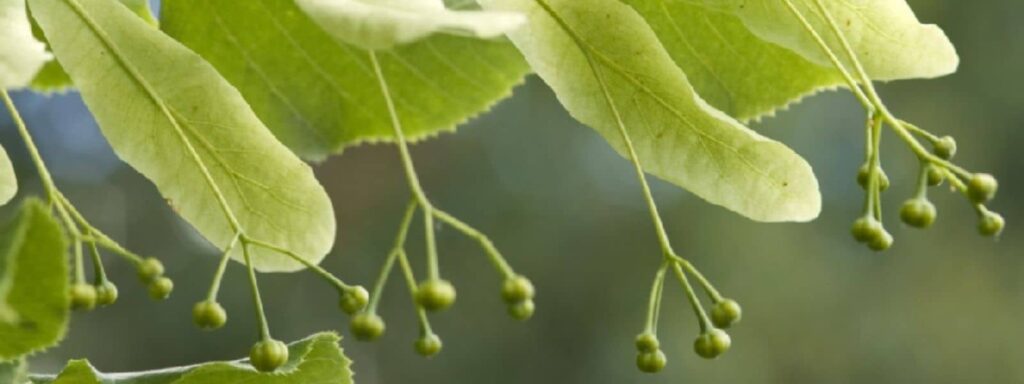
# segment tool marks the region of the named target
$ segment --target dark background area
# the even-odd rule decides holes
[[[446,227],[439,234],[442,269],[460,290],[456,307],[432,318],[433,326],[445,341],[445,351],[429,361],[412,352],[417,327],[407,291],[395,274],[381,306],[390,331],[376,344],[342,341],[361,383],[1024,383],[1024,204],[1022,200],[1024,127],[1024,1],[915,0],[910,2],[923,20],[941,25],[957,46],[963,62],[958,74],[933,81],[912,81],[881,86],[884,98],[897,115],[939,134],[952,134],[960,141],[959,164],[998,176],[1002,189],[992,208],[1006,216],[1009,226],[998,242],[976,235],[976,216],[965,200],[940,188],[932,191],[940,219],[928,232],[899,225],[898,205],[912,193],[917,164],[903,144],[887,131],[882,159],[895,186],[884,194],[885,218],[897,241],[892,250],[878,255],[853,242],[847,230],[860,210],[863,195],[853,179],[862,157],[863,112],[848,92],[824,94],[753,127],[790,145],[814,166],[825,198],[822,217],[809,224],[758,224],[709,204],[672,185],[655,181],[654,190],[676,249],[703,270],[722,292],[744,304],[744,321],[732,331],[733,351],[716,361],[701,361],[690,349],[698,327],[677,283],[668,283],[659,333],[670,366],[659,376],[644,376],[634,368],[633,338],[643,327],[648,287],[659,262],[659,248],[631,166],[592,131],[571,119],[541,82],[533,77],[511,98],[458,132],[415,146],[413,152],[425,189],[438,205],[489,234],[518,270],[530,276],[538,288],[536,317],[523,324],[509,318],[497,294],[501,281],[475,243]],[[111,256],[105,260],[122,294],[116,306],[75,316],[68,337],[60,347],[31,359],[34,371],[55,371],[69,359],[87,357],[103,371],[140,370],[245,356],[257,333],[243,267],[232,262],[220,296],[231,317],[227,328],[208,334],[191,324],[191,305],[203,298],[216,265],[216,252],[166,206],[153,185],[115,158],[77,94],[44,97],[20,93],[15,97],[59,185],[91,221],[136,252],[161,258],[178,285],[169,302],[150,302],[130,266]],[[396,150],[390,145],[353,148],[315,168],[333,200],[339,224],[338,244],[322,265],[349,281],[370,286],[390,246],[408,194]],[[347,331],[347,318],[337,309],[335,292],[312,273],[260,276],[274,336],[291,341],[321,330]],[[20,197],[39,192],[38,178],[5,112],[0,118],[0,138],[12,157],[23,188]],[[421,231],[413,227],[410,251],[421,268]]]

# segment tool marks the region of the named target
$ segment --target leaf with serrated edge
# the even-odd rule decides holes
[[[619,111],[647,171],[689,190],[708,201],[725,207],[756,221],[808,221],[819,215],[821,202],[817,182],[809,165],[785,145],[759,135],[725,114],[706,104],[694,91],[683,72],[676,66],[645,21],[631,8],[617,0],[597,0],[582,2],[573,0],[543,1],[553,9],[550,13],[533,0],[487,0],[484,8],[525,12],[529,20],[528,26],[509,35],[538,73],[555,92],[561,102],[575,118],[597,130],[621,153],[626,152],[617,124],[596,77],[600,75],[608,85],[609,95]],[[587,55],[593,59],[594,67],[587,62]]]
[[[843,78],[832,68],[813,63],[792,51],[764,40],[750,32],[738,17],[697,2],[670,0],[624,0],[646,20],[674,60],[682,69],[700,96],[711,105],[728,114],[741,120],[750,120],[772,115],[790,104],[824,89],[831,89],[843,84]]]
[[[3,205],[7,203],[16,195],[18,188],[18,183],[12,163],[3,146],[0,146],[0,205]]]
[[[305,159],[320,160],[347,147],[365,143],[392,139],[393,129],[365,51],[355,47],[337,43],[289,0],[210,0],[198,2],[190,0],[164,0],[162,4],[162,29],[210,61],[243,95],[258,115],[282,142]],[[411,140],[427,139],[441,132],[449,132],[468,119],[491,108],[496,102],[509,96],[513,87],[521,83],[529,68],[508,40],[482,40],[435,34],[423,40],[380,53],[379,57],[395,101],[405,134]]]
[[[246,236],[290,250],[311,263],[319,263],[334,243],[335,223],[331,202],[308,166],[277,141],[254,114],[240,94],[204,60],[169,37],[151,27],[115,0],[31,0],[28,4],[60,62],[71,76],[116,154],[151,180],[182,216],[218,248],[226,248],[236,234],[218,202],[218,190]],[[255,268],[265,272],[301,270],[303,265],[284,255],[259,247],[251,249]],[[242,260],[242,247],[234,247],[232,257]]]
[[[99,372],[84,360],[72,361],[57,377],[33,377],[34,382],[38,384],[225,384],[306,384],[310,383],[327,384],[353,384],[351,363],[338,344],[340,337],[333,333],[320,333],[289,345],[289,361],[273,373],[261,373],[256,371],[244,360],[229,362],[215,362],[183,367],[163,369],[155,371],[107,374]]]
[[[848,40],[871,79],[883,81],[916,78],[932,78],[950,74],[957,70],[959,60],[955,48],[944,33],[938,26],[921,23],[905,0],[821,0],[823,4],[836,21],[844,36]],[[765,40],[787,48],[822,66],[831,66],[829,59],[782,0],[702,0],[705,4],[740,17],[751,32]],[[840,52],[841,46],[814,4],[814,0],[792,0],[794,4],[836,52]],[[840,59],[847,63],[847,58],[840,54]]]
[[[6,89],[23,87],[27,85],[35,74],[51,56],[45,52],[45,44],[35,39],[32,35],[24,0],[0,0],[0,44],[0,88]]]
[[[57,60],[48,60],[34,77],[31,82],[30,86],[33,91],[44,93],[54,93],[67,91],[73,87],[72,81]],[[153,15],[149,5],[148,0],[118,0],[148,24],[154,27],[158,27],[158,22]],[[39,30],[37,25],[33,21],[33,32],[37,38],[45,40],[41,30]]]
[[[0,258],[5,260],[0,276],[0,299],[8,308],[8,319],[0,322],[0,362],[33,354],[54,346],[64,337],[69,319],[68,270],[66,259],[67,241],[62,229],[41,201],[31,198],[23,203],[15,220],[0,233]]]

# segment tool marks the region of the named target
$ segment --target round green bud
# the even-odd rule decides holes
[[[156,258],[149,257],[143,260],[137,267],[138,277],[144,282],[148,284],[164,274],[165,269],[162,263]]]
[[[929,227],[935,222],[937,214],[935,206],[929,200],[922,198],[914,198],[906,201],[901,208],[900,213],[901,220],[907,225],[918,228],[925,228]]]
[[[967,194],[970,200],[976,203],[984,203],[993,199],[997,193],[998,187],[998,182],[991,174],[980,173],[972,176],[967,185]]]
[[[96,304],[100,306],[105,306],[110,305],[116,302],[119,293],[116,285],[109,281],[105,281],[96,287]]]
[[[635,345],[637,350],[642,353],[647,352],[652,352],[656,351],[660,349],[660,344],[658,339],[653,333],[649,332],[645,332],[638,335],[635,340]]]
[[[82,283],[76,283],[71,286],[69,294],[70,296],[70,305],[73,310],[88,311],[94,309],[97,303],[97,290],[93,285]]]
[[[517,320],[525,321],[532,317],[535,311],[535,304],[533,300],[525,300],[513,304],[509,304],[508,308],[508,312],[510,316]]]
[[[374,313],[361,312],[352,317],[350,324],[350,330],[356,339],[363,341],[371,341],[375,340],[385,333],[386,327],[384,320],[378,315]]]
[[[250,351],[250,364],[257,370],[261,372],[272,372],[286,363],[289,357],[289,352],[287,347],[283,342],[272,339],[257,342]]]
[[[700,356],[706,359],[714,359],[728,351],[731,345],[731,339],[727,333],[719,329],[711,329],[711,330],[698,336],[694,343],[694,351]]]
[[[862,188],[867,189],[869,184],[870,169],[867,164],[863,164],[858,171],[857,182]],[[890,186],[890,181],[887,175],[883,169],[878,168],[878,185],[881,191],[887,190]]]
[[[168,298],[173,290],[174,285],[172,280],[166,277],[161,276],[149,283],[148,288],[149,296],[154,300],[163,300]]]
[[[724,299],[714,304],[711,313],[711,320],[716,327],[723,328],[727,328],[739,322],[742,316],[742,310],[739,304],[735,300],[729,299]]]
[[[363,286],[355,286],[347,289],[342,293],[339,303],[339,307],[348,315],[352,315],[364,309],[368,303],[369,299],[369,293]]]
[[[227,322],[227,315],[225,310],[218,302],[212,301],[202,301],[195,304],[192,314],[195,325],[202,329],[208,330],[212,330],[220,328]]]
[[[453,285],[446,280],[440,279],[432,279],[424,281],[420,284],[416,291],[415,300],[419,306],[429,311],[440,311],[448,308],[453,305],[456,299],[456,291]]]
[[[415,351],[422,356],[427,357],[434,356],[442,350],[443,344],[440,338],[435,334],[431,333],[422,337],[415,341],[414,346]]]
[[[882,236],[884,229],[879,221],[872,217],[861,217],[855,221],[851,229],[851,232],[854,238],[859,242],[864,243],[868,243],[880,236]]]
[[[667,364],[667,359],[664,353],[660,350],[657,350],[649,352],[642,352],[637,355],[636,363],[639,370],[645,373],[657,373],[664,369]]]
[[[952,159],[955,155],[957,150],[957,144],[954,138],[950,136],[945,136],[936,141],[933,145],[933,152],[939,157],[943,159],[948,160]]]
[[[1005,226],[1005,220],[1000,214],[993,212],[985,212],[980,219],[978,227],[979,233],[984,236],[988,236],[992,237],[997,236],[1001,233]]]
[[[506,303],[513,304],[522,301],[532,299],[535,294],[535,290],[531,281],[523,275],[517,275],[505,280],[502,287],[502,296]]]
[[[935,166],[929,166],[927,170],[927,184],[930,186],[936,186],[941,185],[944,180],[945,176],[943,171]]]
[[[873,250],[879,252],[887,250],[893,245],[894,241],[892,235],[883,229],[878,236],[871,240],[867,243],[868,247]]]

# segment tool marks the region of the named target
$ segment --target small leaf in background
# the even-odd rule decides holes
[[[4,148],[0,145],[0,205],[3,205],[7,203],[16,195],[18,188],[18,182],[11,161]]]
[[[220,205],[217,190],[247,236],[292,251],[312,263],[319,263],[333,245],[336,226],[331,202],[309,166],[296,157],[267,130],[237,91],[200,57],[151,26],[115,0],[32,0],[29,7],[61,64],[67,70],[116,154],[152,181],[181,215],[218,248],[225,249],[236,234]],[[282,254],[254,247],[252,255],[255,268],[265,272],[298,270],[304,266]],[[234,247],[232,257],[241,261],[241,247]],[[211,181],[203,173],[208,170]]]
[[[882,81],[917,78],[934,78],[955,72],[960,62],[953,44],[938,26],[921,24],[905,0],[878,0],[836,1],[824,0],[823,4],[835,19],[871,78]],[[831,62],[782,0],[704,0],[718,8],[739,16],[752,32],[767,41],[787,48],[820,65],[831,67]],[[837,52],[841,46],[811,0],[794,0],[793,2]],[[848,59],[840,56],[845,63]]]
[[[23,87],[29,84],[32,78],[51,56],[45,51],[45,44],[35,39],[32,34],[24,0],[0,0],[0,88],[6,89]]]
[[[413,42],[439,32],[482,38],[494,38],[521,26],[525,21],[522,15],[514,13],[473,10],[463,11],[446,9],[443,0],[296,0],[297,5],[330,35],[342,42],[365,49],[379,50]]]
[[[85,360],[72,361],[56,378],[33,377],[33,383],[71,384],[242,384],[353,384],[351,363],[339,346],[340,337],[333,333],[319,333],[289,345],[290,359],[285,365],[273,373],[261,373],[256,371],[244,360],[229,362],[214,362],[184,367],[164,369],[154,371],[110,374],[100,373]]]
[[[392,126],[365,50],[338,43],[311,20],[290,0],[211,0],[198,2],[189,0],[165,0],[162,4],[162,29],[211,62],[242,94],[262,120],[282,142],[305,159],[320,160],[345,148],[369,141],[390,140],[393,136]],[[435,35],[417,42],[379,53],[379,57],[408,140],[416,140],[455,130],[456,126],[489,109],[497,102],[511,95],[512,88],[521,83],[529,68],[514,47],[504,39],[491,41],[444,35]]]
[[[30,85],[33,91],[44,93],[63,92],[73,87],[72,81],[57,60],[48,60],[32,80]],[[158,22],[152,13],[148,0],[121,0],[119,1],[154,28],[158,26]],[[45,42],[45,36],[33,20],[33,34],[39,39]]]
[[[831,89],[843,84],[843,78],[830,66],[822,66],[811,62],[794,52],[764,40],[750,32],[738,17],[700,2],[664,0],[623,0],[636,10],[650,25],[667,51],[681,68],[700,96],[711,105],[728,114],[743,121],[774,115],[776,111],[824,89]]]
[[[820,213],[821,201],[817,181],[809,165],[785,145],[759,135],[705,102],[695,93],[686,76],[672,60],[644,19],[631,8],[617,0],[597,0],[582,2],[571,0],[545,1],[557,15],[558,21],[533,0],[487,0],[483,5],[488,8],[525,12],[530,20],[528,26],[509,35],[537,72],[555,92],[560,101],[575,118],[597,130],[620,154],[626,151],[615,119],[596,77],[596,70],[607,84],[609,92],[638,151],[640,160],[648,172],[682,187],[709,201],[757,221],[808,221]],[[593,58],[594,66],[588,65],[587,56]]]
[[[9,384],[21,384],[27,382],[27,376],[26,367],[27,365],[23,359],[12,360],[4,362],[0,362],[0,383]]]
[[[63,338],[69,321],[67,249],[67,241],[61,227],[50,214],[43,202],[33,198],[23,203],[15,220],[0,232],[0,265],[0,301],[7,307],[8,319],[0,323],[0,361],[13,359],[38,352],[53,346]]]

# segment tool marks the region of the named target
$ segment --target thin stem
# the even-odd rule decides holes
[[[230,258],[230,253],[237,244],[239,242],[240,236],[236,235],[223,252],[208,293],[207,297],[207,301],[212,302],[216,302],[216,300],[223,276],[226,270],[227,265]]]
[[[54,200],[54,193],[56,188],[52,178],[28,130],[26,125],[6,89],[0,89],[0,97],[3,101],[11,116],[36,168],[41,180],[46,193],[51,200]]]
[[[369,57],[384,98],[387,109],[391,119],[397,146],[399,150],[408,183],[424,214],[425,237],[426,243],[428,279],[439,279],[439,270],[433,220],[433,207],[427,198],[420,184],[408,147],[397,111],[391,96],[390,91],[375,51],[369,50]]]
[[[680,259],[676,261],[685,271],[693,276],[698,282],[708,295],[712,302],[713,303],[717,303],[725,298],[713,287],[713,286],[707,278],[690,262],[684,259]]]
[[[94,269],[94,284],[98,286],[104,283],[108,280],[100,254],[95,241],[87,241]]]
[[[82,215],[59,190],[55,190],[56,204],[59,207],[63,207],[72,217],[74,221],[87,230],[87,234],[83,238],[89,237],[98,245],[111,251],[136,265],[140,264],[143,259],[139,256],[124,248],[101,231],[90,225]]]
[[[665,274],[669,266],[670,261],[667,260],[663,261],[654,278],[649,298],[647,318],[645,328],[645,333],[656,334],[657,330],[657,321],[660,308],[660,303],[663,290],[663,286]]]
[[[409,290],[411,299],[413,298],[414,307],[416,308],[418,322],[420,329],[421,336],[427,336],[433,334],[427,315],[426,310],[415,304],[415,297],[417,286],[414,274],[406,254],[403,249],[399,249],[398,254],[398,259],[400,267],[403,273],[404,279]]]
[[[688,300],[690,303],[694,312],[698,319],[700,330],[702,334],[707,332],[713,328],[707,315],[695,293],[679,263],[673,263],[673,269],[677,278],[683,287]]]
[[[74,263],[75,283],[84,283],[86,279],[85,276],[83,260],[82,243],[81,239],[75,239],[74,244]]]
[[[307,260],[296,253],[292,251],[279,246],[245,236],[242,236],[241,240],[245,244],[249,244],[271,250],[286,256],[302,264],[333,285],[341,292],[351,289],[353,287],[347,284],[320,266]]]
[[[261,297],[259,290],[254,266],[252,262],[248,244],[243,241],[242,246],[243,254],[248,271],[248,278],[250,283],[252,296],[254,303],[260,333],[259,337],[264,341],[271,340],[271,335],[265,314]]]
[[[466,236],[479,242],[495,268],[502,274],[504,278],[509,278],[515,275],[514,270],[493,244],[489,237],[472,227],[449,214],[441,210],[435,208],[433,212],[437,219],[449,225],[462,233]]]
[[[388,277],[396,259],[401,256],[404,257],[404,246],[409,228],[417,205],[416,201],[412,200],[408,205],[402,219],[394,245],[388,255],[371,292],[371,297],[367,309],[367,313],[374,313],[382,295]],[[413,281],[411,291],[415,297],[415,283]]]

